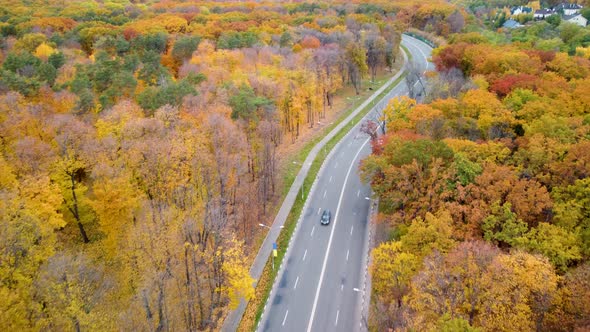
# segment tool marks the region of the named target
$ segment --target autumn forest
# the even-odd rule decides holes
[[[531,22],[516,30],[495,29],[495,19],[505,11],[479,3],[472,15],[478,26],[468,27],[460,34],[452,34],[432,54],[437,73],[429,73],[429,91],[423,103],[404,97],[390,103],[384,114],[388,132],[383,138],[373,141],[373,155],[364,161],[362,172],[380,198],[379,228],[382,242],[373,252],[373,280],[372,325],[376,330],[460,331],[586,331],[590,326],[590,99],[590,60],[586,51],[590,41],[590,29],[565,22]]]
[[[364,81],[388,74],[398,60],[401,29],[379,6],[341,3],[323,4],[242,3],[189,1],[0,1],[0,331],[49,330],[218,330],[224,315],[241,297],[250,297],[254,291],[247,269],[265,231],[257,224],[272,217],[284,188],[280,166],[301,137],[339,110],[334,105],[345,88],[354,96],[362,91]]]
[[[0,331],[216,331],[241,298],[252,298],[255,289],[248,271],[267,229],[258,224],[271,222],[290,183],[285,177],[290,159],[330,121],[334,121],[378,80],[391,77],[402,64],[401,34],[409,32],[436,46],[432,59],[437,71],[425,73],[426,93],[416,100],[408,97],[393,99],[383,113],[386,134],[372,141],[373,154],[363,161],[360,171],[380,202],[375,224],[378,234],[370,268],[373,286],[369,330],[522,331],[571,331],[590,327],[590,28],[554,20],[536,22],[530,17],[520,17],[524,27],[509,32],[496,24],[510,6],[527,5],[527,1],[436,0],[281,2],[109,0],[0,0]],[[536,1],[533,6],[555,5]]]

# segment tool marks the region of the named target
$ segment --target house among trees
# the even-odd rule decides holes
[[[573,3],[562,3],[554,7],[555,11],[562,13],[566,16],[570,16],[575,14],[579,14],[581,10],[583,7],[580,5]]]
[[[521,6],[514,6],[516,7],[512,7],[510,13],[511,11],[511,16],[515,16],[523,14],[531,14],[533,10],[532,9],[531,7]]]
[[[543,20],[548,17],[554,15],[558,13],[554,10],[549,8],[543,8],[545,9],[540,9],[535,11],[533,17],[535,18],[533,19],[538,19]]]
[[[515,20],[512,19],[508,19],[502,26],[503,28],[508,29],[513,29],[518,28],[524,26]]]
[[[584,27],[587,25],[588,21],[584,16],[578,13],[577,14],[569,15],[564,15],[562,19],[565,21]]]
[[[537,20],[543,20],[550,16],[557,14],[561,15],[562,20],[581,26],[585,27],[589,21],[585,17],[581,15],[581,10],[584,7],[575,3],[562,3],[552,8],[546,8],[540,9],[535,11],[533,17]]]

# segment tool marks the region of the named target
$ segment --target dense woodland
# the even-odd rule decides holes
[[[427,101],[421,104],[405,97],[392,101],[384,113],[388,134],[373,141],[373,154],[363,162],[362,173],[380,198],[379,230],[388,232],[384,240],[373,252],[373,294],[370,323],[373,330],[460,331],[585,331],[590,328],[590,63],[586,50],[590,44],[590,30],[565,23],[538,22],[512,31],[491,31],[469,27],[470,32],[448,36],[449,44],[435,50],[433,58],[438,73],[430,73]]]
[[[281,192],[278,165],[283,159],[281,148],[294,142],[333,109],[333,99],[341,88],[351,86],[360,92],[362,79],[388,72],[399,56],[400,32],[409,27],[422,29],[427,25],[442,36],[461,30],[465,23],[463,13],[444,1],[376,1],[372,3],[345,1],[318,3],[166,1],[36,1],[0,0],[0,331],[53,330],[57,331],[110,330],[164,331],[217,329],[227,308],[252,295],[252,279],[248,276],[249,260],[264,229],[256,225],[270,215]]]

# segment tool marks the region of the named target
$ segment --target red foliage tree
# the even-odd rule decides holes
[[[321,46],[320,40],[317,38],[313,36],[309,36],[309,34],[307,37],[306,35],[300,43],[301,46],[306,49],[315,49]]]
[[[123,29],[123,35],[126,40],[129,41],[139,36],[139,32],[132,28],[128,28],[130,27]]]
[[[516,88],[524,88],[534,90],[535,88],[535,81],[537,80],[536,76],[528,74],[507,74],[493,82],[490,87],[491,91],[496,93],[498,96],[503,97],[507,95]]]
[[[540,59],[543,64],[544,64],[551,61],[555,58],[555,54],[557,54],[553,51],[533,50],[525,50],[525,54],[526,53],[531,57],[536,57]]]
[[[433,61],[438,71],[446,71],[453,68],[464,69],[461,65],[462,60],[464,57],[465,50],[469,44],[462,42],[447,46],[440,51],[437,55],[433,57]]]

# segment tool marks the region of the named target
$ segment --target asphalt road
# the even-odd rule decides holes
[[[362,294],[362,284],[365,267],[363,258],[368,232],[368,216],[371,192],[370,186],[362,183],[358,173],[359,162],[371,152],[370,144],[367,136],[359,133],[358,126],[338,145],[319,176],[316,186],[313,192],[288,256],[284,261],[285,266],[276,291],[270,299],[259,326],[262,331],[351,331],[364,330],[361,320],[359,307]],[[427,60],[431,52],[431,47],[417,40],[404,35],[402,43],[409,49],[413,59],[422,70],[433,70],[433,66]],[[332,222],[327,226],[322,226],[319,221],[324,208],[332,212]],[[407,88],[403,82],[393,89],[387,99],[407,93]],[[378,111],[385,105],[385,101],[375,106]]]

